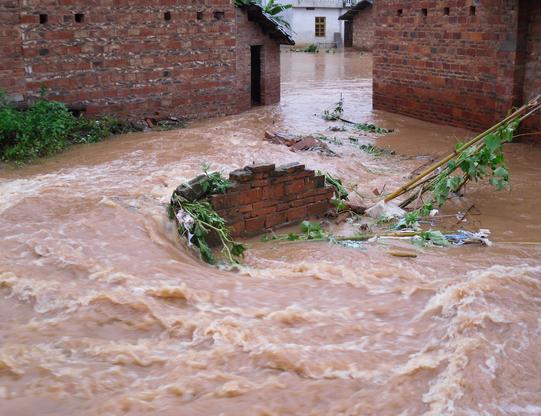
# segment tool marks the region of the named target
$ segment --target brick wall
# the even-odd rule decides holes
[[[0,87],[11,93],[25,92],[25,98],[38,95],[41,87],[45,86],[50,90],[49,97],[70,104],[86,106],[88,114],[114,113],[123,117],[170,116],[197,118],[235,113],[246,108],[246,72],[248,68],[244,64],[246,45],[252,38],[265,46],[264,104],[279,100],[279,71],[278,42],[269,40],[231,4],[230,0],[196,0],[189,2],[177,0],[3,0],[0,4]],[[238,59],[243,72],[242,77],[237,77]],[[239,43],[242,49],[238,54],[236,36],[243,40]],[[242,25],[237,30],[236,21],[241,21]],[[40,14],[42,22],[46,14],[47,23],[40,23]]]
[[[374,108],[397,112],[431,121],[472,128],[476,130],[489,126],[503,117],[516,102],[516,86],[517,42],[519,15],[519,0],[450,0],[443,2],[439,0],[378,0],[374,5],[376,17],[376,38],[374,50]]]
[[[526,51],[525,69],[523,95],[524,99],[528,100],[533,98],[537,95],[541,94],[541,2],[534,0],[530,0],[527,16],[529,21]],[[536,114],[531,119],[526,122],[526,126],[531,130],[539,132],[541,129],[541,114]]]
[[[326,213],[331,206],[330,201],[334,193],[333,188],[325,186],[324,176],[316,176],[313,170],[307,170],[304,165],[294,163],[275,168],[275,165],[251,165],[235,171],[230,174],[230,178],[233,182],[233,187],[229,189],[226,194],[210,196],[210,201],[217,213],[223,217],[231,227],[233,236],[249,236],[264,232],[269,229],[300,222],[309,217],[319,217]]]
[[[374,12],[372,7],[368,7],[367,9],[361,10],[354,16],[352,21],[353,35],[353,39],[352,46],[358,50],[367,51],[372,51],[374,43],[374,32],[375,28],[374,19]]]
[[[250,46],[257,45],[261,45],[261,94],[262,100],[261,104],[266,105],[275,103],[280,101],[280,45],[275,41],[265,35],[257,24],[248,20],[247,13],[240,9],[236,9],[236,19],[237,29],[236,33],[237,43],[236,56],[238,80],[237,81],[237,86],[239,94],[239,111],[243,111],[250,108],[251,104],[251,75]]]
[[[22,59],[22,41],[19,29],[19,0],[4,0],[0,2],[0,89],[9,92],[11,97],[14,101],[18,101],[22,99],[22,94],[25,88],[24,75],[24,67]]]

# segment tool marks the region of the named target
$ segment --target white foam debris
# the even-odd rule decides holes
[[[407,213],[397,205],[391,202],[387,203],[385,201],[381,201],[377,203],[377,204],[366,210],[366,214],[373,218],[379,218],[383,217],[391,219],[394,218],[401,218]]]

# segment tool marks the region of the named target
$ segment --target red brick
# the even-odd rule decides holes
[[[278,184],[274,184],[270,186],[270,194],[271,198],[279,199],[280,198],[285,195],[285,186],[282,182]]]
[[[242,215],[243,214],[254,211],[253,210],[253,205],[243,205],[239,207],[239,211]]]
[[[250,183],[252,188],[263,187],[269,186],[271,182],[270,179],[258,179],[251,182]]]
[[[253,211],[253,216],[256,217],[265,216],[272,213],[276,212],[276,206],[269,206],[271,207],[262,208]]]
[[[260,201],[261,197],[261,190],[260,188],[257,188],[249,190],[240,193],[240,204],[242,205],[247,204],[251,204]]]
[[[265,227],[268,228],[275,227],[275,226],[283,224],[287,222],[287,216],[285,212],[277,212],[279,213],[274,213],[267,216],[265,220]]]
[[[245,231],[245,221],[239,221],[233,224],[228,227],[232,236],[234,237],[239,236]]]
[[[317,203],[311,204],[306,207],[308,216],[320,216],[324,214],[329,210],[331,206],[329,202],[325,201],[321,202]]]
[[[287,210],[290,208],[290,203],[281,203],[276,206],[276,210],[279,212]]]
[[[267,200],[263,200],[259,202],[253,204],[253,209],[256,210],[263,208],[266,208],[270,206],[276,206],[279,202],[278,200],[268,199]]]
[[[300,192],[304,189],[304,180],[302,179],[297,179],[292,181],[285,184],[285,191],[286,195],[296,194]]]
[[[263,231],[265,227],[265,217],[257,217],[255,218],[246,220],[245,223],[245,231],[248,233],[254,233]]]
[[[262,173],[267,173],[271,172],[275,170],[275,164],[255,164],[253,165],[248,165],[246,168],[257,174]]]
[[[225,194],[224,198],[223,203],[224,208],[230,208],[237,207],[240,203],[240,193],[238,192],[235,192],[231,193]]]
[[[291,222],[296,221],[306,218],[307,214],[307,211],[305,206],[301,206],[303,207],[292,208],[286,211],[287,222]]]

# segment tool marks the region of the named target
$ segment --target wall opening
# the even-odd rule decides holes
[[[40,14],[39,17],[39,23],[42,24],[46,24],[48,21],[48,15],[46,14]]]
[[[397,12],[397,16],[400,17],[403,15],[403,9],[398,9]]]
[[[444,7],[443,10],[443,15],[448,16],[450,15],[450,8],[448,7]]]
[[[200,11],[196,12],[196,19],[199,20],[203,20],[203,11]]]
[[[224,12],[222,11],[215,11],[214,14],[214,18],[217,20],[222,20],[224,17]]]
[[[426,8],[422,8],[421,11],[420,15],[424,17],[428,16],[428,9]]]
[[[351,20],[347,20],[345,21],[344,22],[344,47],[352,47],[353,45],[353,23]]]
[[[470,16],[475,16],[476,14],[476,6],[470,6],[469,11]]]
[[[262,102],[261,97],[261,64],[262,62],[261,57],[262,45],[254,45],[250,47],[251,69],[251,102],[253,106],[261,105]]]
[[[326,17],[315,17],[315,37],[325,37],[326,35]]]
[[[165,13],[164,11],[164,20],[166,21],[170,21],[172,17],[170,11],[166,11]]]
[[[84,14],[80,13],[78,13],[74,15],[74,18],[75,22],[79,23],[83,23],[84,21]]]

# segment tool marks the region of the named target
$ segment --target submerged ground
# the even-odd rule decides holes
[[[63,154],[22,169],[0,171],[0,415],[95,415],[100,414],[231,415],[526,415],[541,414],[541,354],[539,346],[541,331],[541,225],[539,218],[541,147],[530,144],[512,144],[507,147],[513,189],[499,193],[482,185],[469,186],[465,200],[452,201],[444,216],[476,205],[467,223],[456,227],[491,228],[495,246],[419,250],[417,259],[394,258],[387,253],[393,244],[367,244],[356,250],[319,243],[279,244],[250,241],[245,270],[227,273],[204,265],[178,241],[163,209],[176,185],[197,174],[203,161],[224,172],[254,162],[302,162],[342,178],[368,200],[376,200],[371,189],[390,189],[402,183],[410,172],[429,158],[451,149],[456,141],[472,133],[371,110],[371,59],[369,55],[284,53],[282,103],[234,116],[197,123],[184,130],[121,136],[100,144],[74,148]],[[299,154],[262,141],[264,129],[335,136],[327,128],[332,125],[313,115],[337,101],[343,92],[347,119],[373,122],[397,131],[377,141],[379,145],[394,148],[398,155],[376,157],[346,146],[339,148],[342,158],[331,158],[312,153]],[[376,139],[367,135],[359,140],[373,144]],[[335,133],[346,138],[351,132]]]

